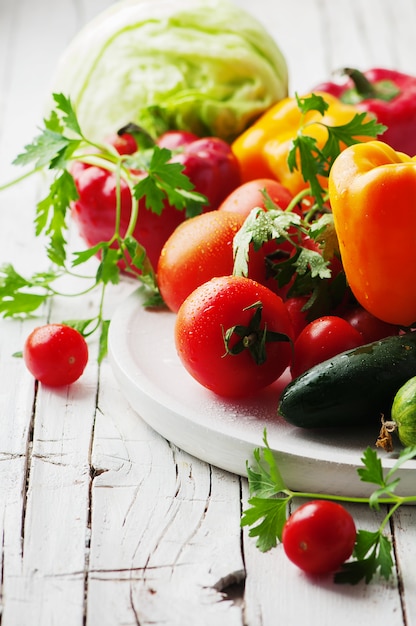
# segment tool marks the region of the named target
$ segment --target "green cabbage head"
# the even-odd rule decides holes
[[[274,40],[257,20],[229,0],[124,0],[113,5],[85,26],[73,40],[59,61],[52,91],[63,93],[71,98],[84,132],[90,138],[98,141],[131,122],[141,125],[154,135],[163,130],[179,128],[192,131],[199,135],[213,135],[231,141],[271,105],[285,97],[288,90],[287,66],[283,55]]]

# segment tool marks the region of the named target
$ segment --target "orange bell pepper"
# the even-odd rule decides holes
[[[271,108],[233,142],[232,149],[240,164],[243,182],[259,178],[275,178],[295,195],[307,187],[300,171],[296,169],[291,172],[288,165],[288,156],[291,144],[302,126],[307,126],[307,134],[317,140],[317,146],[321,149],[329,137],[325,125],[333,126],[347,124],[357,113],[357,108],[343,103],[334,96],[326,93],[315,92],[322,96],[329,106],[324,116],[314,109],[303,115],[299,109],[296,98],[286,98]],[[318,177],[323,188],[327,189],[327,177]],[[373,118],[369,114],[368,119]]]
[[[372,141],[367,143],[353,145],[346,149],[335,159],[329,175],[329,195],[342,261],[350,288],[361,305],[371,313],[385,322],[411,327],[416,321],[416,159],[394,150],[384,142]]]

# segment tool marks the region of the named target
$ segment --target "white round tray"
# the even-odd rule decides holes
[[[361,497],[369,495],[374,487],[359,480],[356,469],[362,465],[361,457],[367,446],[373,446],[378,434],[379,425],[375,424],[373,429],[311,431],[297,428],[286,423],[277,414],[277,403],[280,390],[287,381],[283,378],[266,390],[252,398],[236,401],[219,398],[201,386],[188,374],[180,362],[175,350],[173,334],[175,315],[167,310],[147,310],[143,307],[140,292],[136,291],[121,304],[111,322],[109,333],[109,357],[116,378],[127,400],[140,417],[162,436],[193,456],[230,472],[246,476],[246,462],[253,463],[253,449],[263,446],[263,433],[266,428],[268,444],[275,454],[279,468],[288,486],[295,490]],[[402,496],[415,494],[416,476],[416,460],[406,462],[397,474],[401,479],[398,491]],[[380,452],[384,468],[389,469],[397,459],[397,452],[390,454]]]

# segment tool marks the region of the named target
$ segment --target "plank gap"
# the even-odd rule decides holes
[[[28,430],[26,445],[26,450],[25,463],[22,481],[22,505],[21,528],[20,534],[21,538],[21,544],[22,556],[23,558],[25,533],[26,514],[29,486],[30,488],[30,478],[32,462],[32,457],[34,434],[36,410],[39,384],[37,380],[34,381],[34,394]]]
[[[405,603],[404,586],[397,549],[396,541],[395,524],[394,515],[389,521],[392,545],[397,579],[397,583],[399,595],[401,609],[403,621],[403,626],[407,626],[408,622],[407,617],[407,612]]]

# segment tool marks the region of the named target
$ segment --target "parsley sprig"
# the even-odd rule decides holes
[[[308,295],[308,300],[304,307],[309,319],[313,319],[336,307],[343,299],[347,289],[345,274],[342,269],[333,278],[332,273],[332,264],[340,259],[339,246],[332,215],[328,203],[328,191],[322,182],[328,177],[333,163],[344,147],[362,141],[364,137],[375,138],[386,129],[374,119],[368,119],[365,113],[357,113],[348,124],[332,125],[325,123],[324,117],[329,105],[322,95],[312,94],[303,98],[296,96],[297,104],[301,114],[301,121],[296,135],[292,140],[288,156],[288,166],[290,170],[299,170],[306,184],[305,188],[296,196],[284,211],[264,193],[266,211],[254,208],[234,239],[234,274],[247,276],[249,272],[250,246],[257,250],[272,239],[277,245],[276,251],[265,256],[269,277],[274,278],[279,288],[289,287],[287,297]],[[316,138],[308,134],[308,127],[319,123],[326,129],[327,139],[323,146],[319,146]],[[314,115],[311,121],[309,112],[316,112],[322,117],[322,121]]]
[[[243,511],[241,526],[249,526],[249,536],[258,538],[256,544],[260,551],[265,552],[275,547],[282,537],[283,528],[288,516],[289,505],[294,498],[309,499],[323,499],[341,502],[368,504],[373,510],[379,510],[381,505],[390,505],[377,531],[358,530],[352,560],[345,563],[340,571],[335,574],[334,579],[336,583],[356,584],[363,580],[368,584],[377,574],[388,580],[393,573],[393,546],[391,538],[385,533],[386,527],[395,511],[402,505],[406,503],[416,502],[416,496],[400,496],[396,492],[400,482],[397,471],[405,462],[416,457],[416,446],[402,449],[392,468],[386,472],[376,451],[370,447],[365,450],[361,459],[364,466],[356,469],[360,480],[374,485],[375,489],[368,498],[293,491],[287,487],[268,443],[266,431],[264,431],[264,448],[255,448],[253,455],[255,463],[253,468],[247,463],[247,472],[250,496],[248,501],[249,507]]]
[[[139,215],[139,201],[143,198],[146,209],[161,215],[165,200],[189,216],[197,214],[206,202],[206,198],[195,191],[181,164],[171,162],[171,150],[146,143],[133,155],[120,155],[110,144],[94,142],[84,135],[71,100],[62,94],[53,94],[55,106],[38,134],[13,161],[14,165],[31,167],[25,174],[2,186],[0,191],[40,171],[48,173],[49,187],[47,193],[37,204],[35,216],[35,236],[46,236],[46,254],[51,265],[46,272],[38,272],[29,277],[24,277],[9,263],[0,267],[0,313],[5,317],[23,317],[31,315],[55,295],[81,295],[96,289],[101,290],[99,310],[95,318],[68,321],[86,336],[99,329],[101,333],[99,360],[106,353],[106,336],[109,321],[103,318],[104,295],[108,284],[117,284],[120,279],[120,264],[123,263],[130,275],[142,282],[149,294],[148,301],[152,305],[160,302],[154,271],[143,247],[133,234]],[[101,167],[116,176],[116,199],[114,232],[111,238],[87,249],[69,253],[67,238],[69,208],[79,198],[70,166],[76,161]],[[120,233],[120,187],[122,179],[129,187],[132,199],[130,222],[125,234]],[[65,275],[74,275],[88,282],[78,293],[62,294],[57,286]],[[99,257],[99,263],[94,275],[78,274],[78,268],[93,257]]]
[[[295,96],[298,107],[302,115],[300,126],[291,146],[288,157],[288,164],[290,171],[299,170],[304,180],[308,184],[308,188],[302,193],[302,197],[306,195],[312,196],[315,206],[321,209],[327,199],[327,189],[322,186],[320,177],[327,178],[333,163],[343,148],[360,142],[365,137],[375,138],[385,131],[386,127],[378,123],[375,118],[368,119],[366,112],[355,114],[349,123],[338,125],[331,125],[319,120],[308,121],[307,114],[312,111],[318,112],[323,118],[329,107],[328,103],[323,96],[316,94],[311,94],[304,97]],[[327,133],[327,139],[323,146],[319,147],[317,139],[308,134],[308,126],[318,124],[325,128]]]
[[[308,316],[312,319],[324,314],[341,302],[347,289],[345,275],[342,269],[333,280],[329,280],[332,276],[331,265],[334,259],[339,258],[339,246],[331,213],[325,213],[314,221],[310,222],[296,212],[279,209],[265,193],[265,204],[267,211],[253,209],[234,238],[234,274],[247,276],[249,272],[250,246],[257,250],[270,240],[274,240],[276,244],[276,252],[266,255],[266,265],[268,276],[276,281],[279,288],[288,287],[287,297],[307,295],[309,300],[305,306]]]

